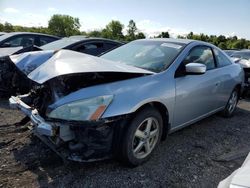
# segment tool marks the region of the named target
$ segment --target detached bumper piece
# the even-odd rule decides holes
[[[97,121],[93,122],[89,121],[85,122],[84,121],[80,122],[61,121],[54,121],[50,119],[45,119],[41,117],[36,109],[33,109],[22,100],[28,97],[28,95],[21,95],[23,96],[14,97],[12,96],[9,100],[10,107],[16,109],[20,110],[31,119],[32,125],[32,130],[35,135],[47,145],[55,152],[61,157],[65,160],[66,159],[81,162],[88,162],[106,159],[111,157],[112,155],[114,129],[114,125],[117,124],[115,120],[104,122],[106,121]]]

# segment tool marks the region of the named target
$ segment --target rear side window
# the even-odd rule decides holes
[[[88,43],[78,46],[72,50],[77,51],[83,53],[84,53],[97,56],[98,55],[105,51],[104,44],[101,42],[95,42],[91,43]]]
[[[213,55],[211,48],[204,46],[199,46],[192,49],[191,50],[188,56],[185,58],[184,63],[185,65],[189,63],[198,63],[206,65],[208,71],[215,68],[215,63]]]
[[[25,47],[32,46],[34,44],[34,40],[35,40],[34,36],[30,36],[26,35],[25,36],[21,36],[13,37],[5,41],[4,44],[8,44],[8,47],[16,47],[21,46]]]
[[[105,48],[107,51],[115,48],[119,46],[120,46],[120,45],[113,43],[105,43]]]
[[[51,42],[55,41],[56,39],[51,37],[43,36],[39,36],[40,42],[40,46],[42,46]]]
[[[229,65],[233,64],[232,63],[222,52],[217,49],[214,49],[214,52],[218,68],[219,67],[223,67]]]

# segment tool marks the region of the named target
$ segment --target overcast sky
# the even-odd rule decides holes
[[[173,37],[179,34],[185,34],[191,31],[195,33],[200,33],[231,36],[236,35],[239,37],[250,39],[250,0],[140,0],[54,0],[0,0],[0,22],[3,23],[6,21],[14,25],[33,26],[46,26],[50,17],[54,14],[67,14],[79,18],[82,26],[80,30],[85,31],[104,28],[106,24],[112,20],[118,20],[127,27],[130,18],[136,22],[137,26],[140,31],[145,32],[147,36],[154,35],[162,31],[168,31]]]

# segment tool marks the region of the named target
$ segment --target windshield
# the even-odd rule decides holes
[[[141,40],[137,41],[131,42],[123,46],[109,52],[101,56],[102,58],[118,62],[123,63],[155,72],[160,72],[166,69],[173,61],[178,54],[182,49],[184,45],[185,44],[179,44],[170,42],[160,41],[158,41]]]
[[[67,38],[63,38],[63,39],[58,40],[47,44],[40,47],[43,50],[55,50],[62,49],[66,47],[79,41],[80,40],[76,40]]]

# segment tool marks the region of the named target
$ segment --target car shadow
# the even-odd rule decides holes
[[[201,121],[169,135],[166,141],[162,142],[148,162],[136,168],[129,168],[121,164],[114,160],[107,160],[98,162],[86,163],[78,163],[74,162],[64,163],[61,158],[53,152],[35,136],[30,136],[29,144],[25,144],[20,148],[13,151],[14,156],[17,161],[29,171],[36,174],[39,187],[100,187],[141,186],[145,187],[152,186],[177,187],[216,187],[221,180],[231,174],[234,170],[240,166],[243,161],[245,156],[239,157],[230,161],[222,162],[218,162],[217,158],[230,152],[237,152],[241,148],[249,148],[250,136],[250,119],[250,101],[245,101],[240,103],[234,117],[230,118],[222,118],[220,115],[216,114]]]

